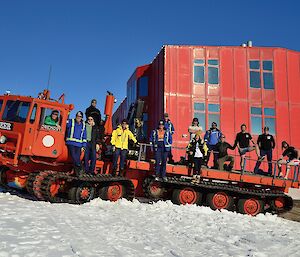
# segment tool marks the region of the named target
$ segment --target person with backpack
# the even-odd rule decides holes
[[[298,150],[291,146],[285,141],[283,141],[282,144],[282,148],[283,152],[281,156],[278,161],[278,166],[279,172],[278,176],[281,177],[282,177],[282,165],[286,165],[286,174],[284,178],[284,179],[288,179],[289,174],[291,166],[299,166],[300,163]],[[284,159],[284,157],[287,157],[287,159]]]
[[[220,140],[222,135],[221,131],[217,128],[217,124],[216,122],[212,122],[211,127],[210,129],[206,131],[204,138],[204,139],[209,149],[207,157],[207,161],[206,166],[209,161],[210,155],[212,151],[213,153],[213,162],[214,164],[212,168],[217,169],[218,169],[218,153],[216,149],[216,146],[217,144]]]

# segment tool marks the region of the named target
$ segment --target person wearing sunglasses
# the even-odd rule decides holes
[[[79,176],[81,175],[83,171],[80,158],[81,152],[85,150],[87,141],[86,132],[86,126],[84,122],[83,121],[83,114],[80,110],[76,114],[76,118],[74,119],[69,119],[67,122],[66,144],[68,148],[70,156],[71,156],[73,163],[75,174],[75,175]]]
[[[47,116],[46,117],[44,121],[44,125],[56,127],[59,129],[61,128],[59,124],[58,125],[59,121],[59,112],[58,110],[54,110],[50,113],[52,114]]]
[[[228,166],[226,168],[227,171],[231,171],[234,165],[234,157],[229,155],[228,156],[227,150],[229,149],[234,150],[235,148],[235,146],[231,146],[230,144],[225,141],[225,134],[221,135],[220,141],[216,146],[216,150],[218,153],[218,162],[219,170],[224,170],[224,164],[227,160],[228,161],[230,162]]]
[[[84,157],[85,171],[88,174],[95,174],[96,156],[96,152],[99,151],[101,142],[100,134],[100,130],[99,129],[95,124],[94,118],[90,115],[87,120],[88,120],[86,124],[86,131],[87,141],[85,153]]]

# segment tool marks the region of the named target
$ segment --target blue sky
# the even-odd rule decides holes
[[[265,46],[280,46],[300,51],[299,17],[300,1],[200,1],[167,1],[159,0],[145,1],[141,0],[99,1],[73,1],[55,0],[50,1],[12,0],[0,0],[0,94],[8,89],[15,93],[35,96],[40,91],[47,86],[49,68],[52,64],[52,74],[50,88],[53,97],[58,97],[63,91],[66,95],[66,103],[75,103],[75,110],[85,110],[89,105],[92,98],[98,99],[98,105],[103,113],[106,89],[112,91],[120,103],[126,94],[126,82],[136,67],[151,62],[163,44],[214,45],[238,45],[248,40],[252,40],[254,45]]]

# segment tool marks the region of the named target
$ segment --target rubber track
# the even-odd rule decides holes
[[[230,192],[241,195],[250,196],[257,196],[261,198],[265,198],[284,197],[290,205],[285,209],[276,213],[281,213],[286,212],[291,210],[293,206],[293,201],[291,197],[278,190],[264,189],[254,189],[242,188],[234,185],[214,182],[206,181],[200,181],[200,183],[189,182],[182,178],[168,177],[168,182],[160,182],[166,189],[169,187],[177,188],[178,187],[190,187],[200,189],[197,191],[210,190],[220,190]],[[149,177],[145,179],[145,183],[147,181],[147,185],[146,183],[143,184],[144,192],[147,192],[146,188],[153,179]]]
[[[36,178],[36,177],[38,174],[37,172],[33,172],[29,174],[27,180],[26,184],[26,188],[27,192],[31,195],[34,195],[33,184]]]
[[[126,196],[125,198],[129,200],[133,200],[135,191],[134,186],[131,180],[123,177],[114,177],[110,175],[98,174],[100,175],[90,175],[86,174],[79,177],[71,176],[67,174],[61,173],[50,173],[42,182],[41,190],[42,194],[46,201],[57,203],[61,203],[80,204],[76,201],[72,201],[72,200],[60,197],[52,197],[50,194],[50,188],[51,184],[60,179],[67,181],[69,183],[73,183],[75,184],[85,182],[89,182],[92,184],[100,184],[100,187],[104,186],[108,186],[110,184],[114,182],[119,182],[126,186]]]

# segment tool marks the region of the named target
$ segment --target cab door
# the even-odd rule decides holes
[[[53,106],[41,106],[40,111],[36,136],[32,149],[32,154],[37,157],[41,157],[52,158],[57,159],[63,155],[64,155],[66,146],[65,145],[65,127],[61,126],[66,123],[62,118],[67,116],[65,116],[65,110],[57,108]],[[50,124],[45,123],[46,118],[51,117],[51,113],[55,110],[58,111],[58,115],[56,125]]]

